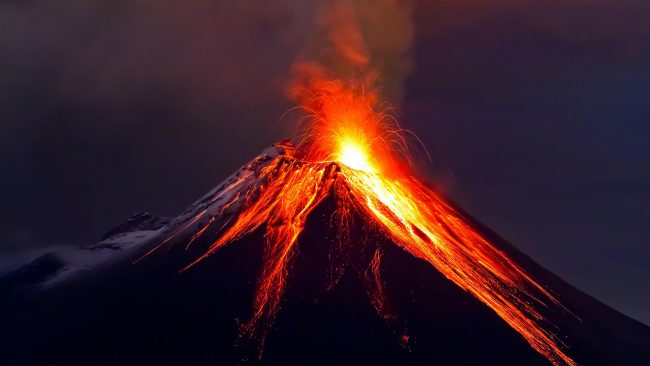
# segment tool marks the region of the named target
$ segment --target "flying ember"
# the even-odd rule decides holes
[[[278,156],[258,171],[241,177],[223,191],[232,196],[227,205],[237,202],[243,206],[233,221],[221,228],[218,237],[203,254],[183,269],[189,269],[222,247],[262,227],[266,230],[266,244],[264,262],[257,285],[251,319],[241,326],[241,336],[257,340],[261,351],[267,333],[278,311],[286,285],[287,274],[308,216],[325,198],[333,196],[337,205],[336,215],[337,227],[342,233],[341,238],[350,238],[343,231],[349,230],[351,217],[358,216],[410,254],[429,263],[451,281],[480,300],[522,336],[531,346],[555,365],[575,365],[536,308],[542,306],[562,306],[555,297],[531,278],[512,260],[486,240],[466,219],[439,195],[415,178],[410,171],[409,156],[403,132],[388,113],[383,112],[377,96],[362,82],[331,80],[316,78],[297,97],[309,117],[294,148],[288,148],[287,154]],[[384,293],[379,277],[381,252],[377,250],[371,264],[377,285],[371,300],[378,311],[383,312]],[[190,239],[190,243],[218,221],[219,213],[214,216]],[[203,211],[180,230],[185,230],[207,212]]]

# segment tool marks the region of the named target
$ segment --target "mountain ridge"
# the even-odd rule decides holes
[[[259,156],[243,167],[234,174],[194,203],[188,207],[185,211],[170,221],[166,225],[154,230],[150,230],[150,236],[146,236],[139,242],[132,246],[126,257],[120,261],[110,261],[98,263],[92,270],[78,271],[78,274],[85,273],[77,277],[75,282],[75,276],[68,276],[64,281],[60,281],[56,286],[44,286],[43,290],[44,294],[35,294],[31,292],[26,296],[22,297],[17,301],[26,307],[22,309],[16,310],[17,306],[5,303],[1,306],[5,309],[12,310],[11,314],[16,314],[15,311],[23,314],[32,314],[42,311],[53,311],[47,310],[48,306],[43,304],[43,298],[56,298],[62,295],[57,295],[56,292],[61,291],[74,294],[69,298],[82,297],[87,293],[94,293],[98,290],[94,288],[96,283],[100,283],[104,284],[110,288],[112,292],[118,294],[125,291],[133,296],[131,292],[136,290],[128,290],[113,287],[117,283],[121,283],[128,288],[132,287],[128,281],[133,280],[137,283],[138,276],[152,277],[151,283],[157,282],[152,279],[159,275],[157,271],[164,274],[160,280],[160,283],[176,283],[181,282],[190,287],[195,287],[201,289],[201,291],[208,291],[202,285],[190,284],[189,280],[196,271],[203,273],[202,281],[206,281],[209,276],[205,275],[211,271],[208,266],[215,265],[211,262],[219,262],[223,268],[221,274],[227,278],[222,280],[217,276],[213,280],[226,281],[234,275],[238,271],[242,271],[248,273],[248,279],[243,281],[242,290],[232,290],[243,298],[248,298],[252,297],[252,285],[257,277],[257,270],[261,265],[258,259],[254,259],[248,258],[244,259],[240,258],[241,263],[225,263],[216,258],[221,256],[223,252],[242,251],[244,249],[237,249],[241,241],[245,242],[247,241],[259,242],[263,236],[258,228],[254,234],[250,234],[256,238],[250,240],[243,238],[238,240],[238,242],[230,244],[221,249],[219,253],[212,256],[205,263],[201,263],[191,269],[184,274],[178,275],[178,270],[185,264],[187,264],[188,259],[200,252],[210,242],[207,238],[211,237],[210,233],[205,233],[206,237],[197,239],[190,247],[187,242],[191,240],[194,235],[209,219],[210,215],[215,215],[218,213],[226,213],[232,216],[237,209],[237,203],[233,204],[233,196],[227,196],[222,194],[226,189],[234,184],[252,184],[255,171],[262,167],[273,158],[284,153],[286,146],[281,145],[287,143],[281,143],[266,150]],[[512,245],[487,228],[483,226],[477,221],[472,218],[457,207],[456,207],[471,223],[475,227],[484,235],[488,236],[491,242],[495,244],[499,249],[504,251],[527,270],[533,272],[536,278],[542,278],[542,282],[545,286],[550,288],[568,308],[576,314],[582,320],[578,320],[570,314],[560,314],[554,313],[552,319],[563,333],[563,339],[569,348],[569,354],[576,353],[578,362],[585,364],[599,364],[616,363],[622,360],[626,362],[625,364],[635,364],[634,362],[638,361],[639,366],[650,359],[650,355],[644,349],[645,345],[650,345],[650,328],[608,307],[604,304],[594,299],[578,290],[533,261],[533,260],[518,250]],[[420,310],[403,311],[405,316],[401,317],[399,321],[401,325],[389,324],[384,326],[390,332],[402,333],[395,329],[402,327],[407,331],[409,327],[418,329],[418,331],[411,335],[405,334],[409,337],[413,340],[417,340],[416,344],[408,347],[413,350],[410,352],[401,348],[399,338],[405,335],[403,334],[393,334],[392,343],[381,341],[382,344],[392,350],[387,359],[398,360],[405,362],[417,364],[424,362],[426,358],[421,359],[417,358],[423,355],[428,355],[427,352],[423,352],[417,342],[433,345],[424,340],[423,334],[427,334],[427,330],[420,328],[411,321],[409,326],[404,326],[402,322],[406,321],[402,318],[408,318],[409,313],[416,314],[415,318],[430,319],[421,323],[426,324],[434,325],[438,322],[442,322],[439,324],[446,324],[444,317],[434,317],[436,322],[431,320],[432,315],[426,315],[425,310],[419,309]],[[322,254],[328,251],[322,252],[325,248],[331,247],[334,233],[328,232],[327,226],[328,216],[331,215],[332,206],[332,202],[327,200],[319,204],[314,213],[314,217],[323,222],[317,223],[315,218],[309,219],[310,225],[313,227],[307,229],[301,238],[301,243],[298,255],[302,258],[296,258],[294,266],[299,268],[306,254],[306,248],[312,250],[321,249],[320,256],[311,256],[315,258],[320,257],[331,258],[331,252],[326,256]],[[298,322],[296,319],[303,319],[299,322],[305,322],[304,318],[299,315],[306,310],[301,310],[299,306],[295,306],[291,305],[295,295],[291,295],[292,288],[295,290],[295,284],[293,287],[288,289],[288,298],[282,307],[293,309],[289,314],[283,315],[285,311],[281,311],[278,315],[278,324],[273,326],[271,332],[268,343],[266,348],[265,357],[262,362],[272,364],[274,359],[279,362],[278,355],[273,351],[274,347],[283,349],[287,348],[277,345],[283,338],[285,341],[292,340],[289,342],[298,342],[291,335],[283,333],[276,329],[291,326],[296,326],[290,324]],[[386,244],[387,238],[381,238],[377,233],[372,233],[373,240],[383,244],[368,244],[369,246],[377,248],[388,254],[384,256],[389,264],[392,262],[402,262],[407,264],[395,267],[392,269],[388,268],[384,272],[394,273],[386,276],[387,278],[394,277],[391,281],[386,280],[387,288],[390,289],[391,283],[401,283],[405,279],[401,276],[405,276],[410,279],[413,275],[403,275],[399,273],[401,267],[408,268],[419,268],[420,273],[428,270],[430,272],[437,272],[433,268],[422,266],[422,261],[416,258],[411,258],[408,260],[398,259],[408,255],[396,247]],[[163,242],[163,238],[168,238],[172,237],[179,243],[186,243],[186,245],[177,245],[169,246],[165,248],[166,253],[156,253],[148,256],[143,260],[134,265],[130,264],[134,261],[142,257],[143,254],[150,252],[152,248],[159,246]],[[472,355],[465,356],[465,363],[458,364],[471,364],[483,355],[490,355],[496,363],[500,354],[484,350],[475,350],[476,357],[469,357]],[[337,293],[332,291],[342,291],[356,300],[354,300],[354,308],[365,308],[368,312],[368,307],[372,308],[371,303],[364,299],[366,305],[362,306],[356,303],[362,301],[356,296],[353,297],[347,287],[353,288],[357,285],[347,284],[343,290],[338,290],[334,289],[327,292],[335,294]],[[539,360],[536,353],[528,347],[528,349],[536,356],[532,356],[521,346],[520,356],[530,364],[546,364],[545,359]],[[478,311],[472,304],[472,311],[482,315],[471,315],[478,318],[480,323],[491,324],[490,327],[495,327],[494,316],[482,311]],[[461,304],[467,301],[475,303],[476,299],[470,300],[466,299],[472,297],[468,294],[464,295],[457,294],[464,291],[458,290],[459,291],[447,290],[454,294],[454,298],[465,299],[465,300],[454,300]],[[116,240],[116,237],[133,237],[132,233],[139,233],[137,230],[133,232],[118,232],[111,236],[103,240]],[[388,296],[388,300],[392,301],[391,299],[396,297],[401,303],[405,302],[404,298],[412,297],[417,295],[405,294],[399,290],[394,289],[390,291],[401,293],[399,296]],[[334,304],[330,306],[329,310],[338,309],[339,315],[346,313],[340,311],[344,305],[345,296],[339,298],[338,303],[334,302]],[[229,344],[237,344],[236,332],[229,331],[232,337],[229,342],[227,337],[223,336],[216,336],[216,338]],[[6,316],[0,318],[0,324],[8,325],[8,329],[15,329],[16,323]],[[145,291],[151,291],[158,296],[165,292],[163,284],[162,287],[155,290],[147,290],[146,287],[139,289]],[[428,295],[418,298],[420,299],[414,302],[421,303],[426,303],[432,300],[426,297],[435,292],[424,292]],[[198,212],[209,212],[202,220],[192,221]],[[307,277],[314,276],[309,270],[304,269],[300,271],[302,277]],[[121,280],[114,279],[111,277],[126,278],[120,271],[131,274],[130,280]],[[303,297],[309,297],[303,294],[308,292],[308,286],[301,286],[302,293],[299,293],[298,298]],[[250,256],[261,258],[262,254],[261,249],[259,248],[253,251],[258,254]],[[351,270],[346,266],[342,276],[350,276]],[[79,306],[74,300],[60,300],[68,303],[72,301],[72,308]],[[503,336],[507,339],[521,345],[521,343],[513,340],[517,337]],[[125,356],[121,361],[129,363],[134,360]],[[345,357],[343,351],[333,352],[340,357]],[[458,348],[458,345],[450,340],[444,340],[453,346]],[[324,318],[332,320],[335,323],[331,315],[325,315],[321,314]],[[369,317],[364,316],[364,322],[369,322],[374,324],[374,321],[369,320]],[[89,362],[91,355],[86,355],[83,362]],[[214,303],[215,299],[207,298],[203,299],[210,303]],[[250,302],[242,307],[246,310],[250,310]],[[471,331],[473,329],[471,325],[466,325],[464,329]],[[500,326],[508,328],[506,324],[500,324],[494,329],[501,329]],[[175,291],[179,291],[187,295],[192,295],[184,292],[181,290],[177,289],[171,292],[173,296]],[[6,340],[8,333],[3,333],[0,338]],[[423,281],[420,285],[432,291]],[[441,283],[450,282],[443,278],[444,281],[440,280],[434,282]],[[79,316],[74,314],[69,314],[66,316],[74,318]],[[421,276],[426,277],[430,275],[416,274],[414,278]],[[233,362],[236,362],[231,354],[228,359]],[[384,321],[381,318],[374,315],[380,323]],[[309,358],[307,355],[303,355],[301,360],[305,360]],[[344,349],[346,345],[339,344],[337,347]],[[448,311],[453,309],[443,306],[442,308]],[[322,271],[316,271],[319,273],[327,273],[327,269]],[[327,302],[327,297],[322,297],[326,300],[318,300],[321,302]],[[308,332],[308,329],[300,328],[302,332]],[[280,332],[281,335],[274,337],[274,333]],[[86,314],[87,317],[93,318],[93,314]],[[141,303],[146,303],[147,299],[141,299]],[[105,295],[97,294],[92,296],[101,297]],[[515,357],[517,363],[523,360]],[[293,359],[286,362],[296,362],[297,359]],[[507,330],[504,334],[512,334],[512,329],[509,333]],[[451,361],[453,354],[447,355]],[[6,277],[5,275],[0,281],[1,284]],[[360,296],[364,294],[362,293],[368,289],[360,291]],[[579,347],[575,347],[575,343],[580,343]],[[364,333],[361,329],[355,332]],[[345,284],[353,280],[347,279]],[[228,288],[228,286],[221,284],[222,287]],[[86,347],[90,347],[93,345],[85,344]],[[313,244],[315,243],[320,245],[308,245],[309,243]],[[454,284],[448,283],[451,287],[452,288]],[[481,338],[482,341],[486,341],[486,338]],[[475,343],[474,346],[480,345],[480,343]],[[383,333],[374,328],[376,332]],[[157,270],[157,265],[162,266]],[[119,314],[113,314],[116,318]],[[356,265],[358,267],[364,267],[367,263],[364,266]],[[417,288],[411,290],[416,292]],[[95,321],[101,323],[97,318]],[[132,286],[137,289],[139,286]],[[322,286],[328,289],[329,286]],[[239,258],[244,254],[239,254]],[[250,264],[248,266],[244,265],[246,263]],[[360,285],[362,290],[364,285]],[[448,286],[439,285],[446,288]],[[124,299],[128,301],[128,296]],[[0,300],[0,305],[4,302]],[[106,311],[111,312],[105,309],[101,311]],[[525,341],[522,345],[526,346]],[[174,326],[180,326],[178,323]],[[246,180],[251,177],[250,181]],[[247,267],[246,271],[242,270]],[[241,312],[242,308],[237,311]],[[120,268],[119,272],[116,268]],[[226,269],[230,269],[229,273]],[[486,319],[493,319],[493,320],[484,320]],[[407,352],[404,354],[399,352]],[[187,232],[182,232],[187,229]],[[358,278],[360,273],[357,273]],[[356,290],[359,290],[358,285]],[[372,347],[367,348],[372,350]],[[412,355],[417,354],[417,357]],[[18,354],[18,359],[21,357]],[[229,212],[226,210],[233,210]],[[403,304],[401,306],[408,306]],[[291,320],[293,316],[294,321]],[[508,364],[507,362],[501,364]],[[357,267],[356,271],[359,272]],[[517,338],[521,341],[524,340]],[[360,235],[359,233],[354,235]],[[295,278],[295,277],[295,276],[289,278]],[[64,288],[61,290],[58,288]],[[98,302],[100,305],[102,302]],[[440,304],[436,306],[442,306]],[[55,355],[57,353],[53,351]],[[224,352],[226,355],[228,352]],[[70,362],[74,363],[74,360]],[[208,311],[209,309],[204,309]],[[382,336],[383,338],[387,336]],[[182,343],[183,341],[178,341]]]

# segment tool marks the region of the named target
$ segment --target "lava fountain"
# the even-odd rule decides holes
[[[257,284],[251,318],[241,326],[241,337],[256,340],[261,354],[267,333],[278,311],[286,285],[287,274],[307,219],[312,211],[327,197],[333,197],[337,206],[335,217],[341,241],[347,240],[352,217],[359,217],[408,253],[427,262],[451,281],[489,307],[541,354],[555,365],[576,365],[565,352],[564,346],[549,328],[550,324],[537,309],[552,306],[563,308],[559,301],[532,278],[508,256],[485,239],[463,216],[439,195],[416,178],[407,141],[408,132],[400,128],[383,103],[375,81],[381,76],[391,77],[371,59],[370,46],[384,40],[400,40],[395,31],[383,26],[400,18],[401,3],[392,0],[383,0],[356,12],[351,2],[337,1],[326,17],[329,26],[328,41],[332,46],[333,64],[315,61],[295,63],[295,76],[289,88],[289,96],[298,103],[305,116],[295,139],[295,145],[256,172],[241,177],[223,190],[221,195],[231,197],[225,206],[237,203],[240,207],[232,220],[218,220],[222,212],[211,216],[203,227],[191,236],[188,246],[209,228],[222,221],[228,221],[224,227],[216,228],[219,234],[206,251],[182,270],[188,270],[226,245],[262,227],[266,229],[263,267]],[[386,311],[382,283],[379,277],[381,268],[381,251],[375,251],[369,271],[374,290],[370,291],[372,305],[381,313]],[[203,210],[147,255],[161,247],[209,214]],[[358,18],[365,14],[369,20],[380,20],[372,32],[362,32]],[[382,45],[381,50],[404,50],[403,45]],[[364,42],[364,36],[374,36],[374,42]],[[388,10],[380,14],[375,11],[382,7]],[[392,34],[377,35],[382,29]],[[404,39],[408,41],[409,33],[404,31]]]
[[[303,107],[309,112],[311,122],[299,137],[297,146],[286,155],[277,157],[263,168],[256,177],[247,176],[241,179],[255,179],[255,183],[242,191],[241,181],[234,183],[222,192],[232,195],[232,201],[242,200],[243,206],[233,223],[223,229],[204,254],[197,258],[182,270],[187,270],[224,246],[250,233],[264,225],[266,229],[265,257],[254,300],[252,318],[241,326],[241,336],[257,340],[261,351],[268,330],[278,310],[286,284],[287,273],[307,218],[314,208],[328,196],[333,195],[337,203],[336,216],[339,230],[347,230],[352,214],[358,214],[407,252],[429,263],[447,278],[488,306],[523,337],[535,349],[555,365],[575,365],[574,361],[563,352],[563,346],[553,333],[544,327],[545,321],[535,306],[562,306],[555,297],[532,279],[518,265],[488,242],[464,217],[441,197],[410,173],[403,134],[392,118],[377,110],[377,97],[361,84],[319,80],[313,94],[303,100]],[[381,312],[384,297],[380,281],[376,281],[377,287],[372,300],[374,307]],[[376,252],[371,264],[373,272],[378,276],[381,252]],[[190,239],[190,244],[216,221],[216,215]],[[185,230],[204,214],[204,210],[185,226]]]

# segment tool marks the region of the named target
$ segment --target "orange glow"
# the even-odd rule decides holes
[[[355,141],[346,139],[340,142],[339,151],[335,154],[334,159],[342,163],[351,168],[368,172],[374,172],[374,169],[370,163],[367,154],[363,149],[363,146],[357,145]]]
[[[338,206],[337,213],[341,238],[349,238],[348,229],[352,215],[359,215],[407,252],[429,263],[448,279],[480,300],[527,340],[530,345],[555,365],[575,365],[574,361],[565,354],[558,339],[541,324],[547,324],[535,307],[540,306],[561,306],[554,297],[525,273],[518,265],[491,244],[469,224],[467,220],[441,197],[409,174],[398,156],[404,156],[404,142],[399,128],[376,111],[376,98],[356,84],[346,86],[339,81],[319,82],[319,88],[302,101],[311,116],[311,124],[303,131],[297,148],[275,158],[256,173],[255,182],[242,193],[238,184],[227,186],[221,196],[230,191],[235,193],[229,205],[238,199],[243,206],[233,223],[226,227],[203,255],[192,262],[184,270],[196,264],[225,245],[250,233],[262,225],[266,227],[264,265],[258,282],[251,319],[242,325],[241,336],[258,340],[261,352],[266,334],[277,313],[286,284],[286,278],[299,238],[309,215],[327,196],[334,195]],[[371,261],[369,294],[374,307],[387,318],[391,316],[386,307],[383,288],[379,275],[380,255],[378,250]],[[205,231],[205,227],[191,237],[190,244]],[[212,216],[206,226],[216,220]]]

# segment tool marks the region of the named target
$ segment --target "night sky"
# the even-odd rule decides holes
[[[170,0],[16,1],[0,2],[0,170],[0,256],[54,245],[91,242],[132,214],[143,209],[162,216],[173,216],[277,139],[287,136],[294,121],[283,113],[292,106],[283,91],[292,61],[307,39],[313,20],[313,4],[300,0],[273,0],[264,2],[212,1],[190,4]],[[579,288],[628,315],[650,325],[650,2],[638,0],[572,0],[554,3],[526,0],[443,0],[415,4],[412,66],[399,107],[401,125],[417,133],[432,157],[427,178],[472,214],[545,266]]]

